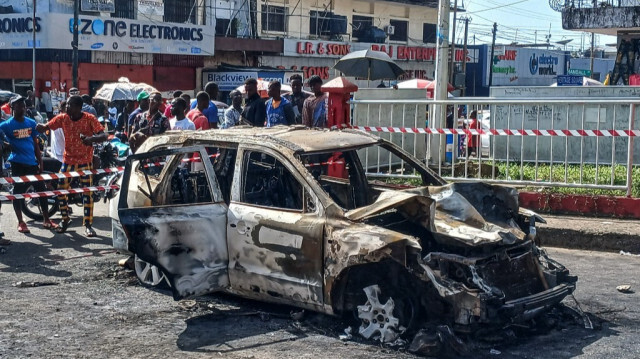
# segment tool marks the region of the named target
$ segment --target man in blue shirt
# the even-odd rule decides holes
[[[11,146],[12,151],[8,159],[11,164],[12,176],[21,176],[38,174],[42,172],[43,166],[41,151],[37,143],[36,121],[25,116],[26,108],[25,99],[19,95],[10,100],[13,116],[0,124],[0,129],[6,136],[7,140]],[[24,204],[24,200],[13,200],[13,206],[18,222],[18,230],[21,234],[30,232],[22,216],[22,207]],[[54,229],[59,227],[48,218],[48,205],[47,198],[41,197],[39,200],[42,212],[44,218],[43,227],[49,229]],[[29,185],[29,183],[16,183],[14,186],[14,194],[20,194],[24,193]],[[43,182],[32,182],[33,186],[36,191],[41,192],[46,190],[45,186]]]
[[[291,103],[285,98],[281,97],[281,85],[279,81],[273,81],[269,83],[268,90],[268,94],[271,98],[266,102],[266,127],[271,127],[281,125],[289,126],[295,123],[295,114]]]
[[[208,119],[210,128],[218,128],[218,109],[213,101],[217,100],[219,92],[219,86],[214,82],[208,82],[205,86],[204,91],[209,94],[211,100],[208,108],[204,109],[202,112]],[[191,103],[190,109],[194,110],[197,106],[197,101],[195,98]]]

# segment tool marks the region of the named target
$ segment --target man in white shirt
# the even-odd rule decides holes
[[[185,117],[185,109],[188,107],[186,102],[183,98],[179,97],[173,100],[171,104],[171,113],[173,117],[170,121],[171,130],[196,130],[195,124],[192,121]]]
[[[50,131],[50,145],[49,154],[61,163],[63,162],[63,157],[65,145],[65,139],[63,131],[61,127],[60,129]],[[66,100],[61,101],[59,106],[61,114],[66,112]]]

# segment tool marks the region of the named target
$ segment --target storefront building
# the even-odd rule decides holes
[[[205,56],[214,56],[215,32],[215,18],[188,6],[189,0],[136,1],[104,0],[99,2],[82,0],[78,26],[79,37],[78,48],[78,86],[81,92],[91,94],[105,82],[117,81],[121,77],[126,77],[133,82],[145,82],[153,85],[160,90],[183,89],[193,89],[196,83],[196,70],[203,67]],[[0,10],[0,88],[24,94],[32,81],[32,64],[33,32],[35,28],[36,65],[35,84],[36,94],[46,91],[51,93],[53,98],[64,93],[72,86],[73,1],[37,0],[36,5],[36,17],[33,21],[33,2],[15,1],[5,1]]]

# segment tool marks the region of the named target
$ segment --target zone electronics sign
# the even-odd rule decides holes
[[[93,19],[81,18],[79,24],[78,31],[80,35],[90,35],[125,37],[147,39],[160,39],[186,41],[203,41],[204,37],[202,28],[179,26],[168,26],[149,24],[132,23],[128,24],[124,21]],[[73,34],[74,21],[72,17],[69,21],[69,31]]]

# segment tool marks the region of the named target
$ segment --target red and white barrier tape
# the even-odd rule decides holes
[[[349,128],[367,132],[401,133],[416,134],[438,134],[479,135],[502,136],[547,136],[570,137],[640,137],[640,130],[571,130],[563,129],[549,130],[527,129],[491,129],[487,130],[477,129],[457,129],[433,128],[386,127],[372,126],[342,126],[342,128]]]
[[[11,201],[15,200],[37,198],[46,197],[50,197],[62,195],[74,194],[78,194],[103,191],[114,190],[118,190],[120,187],[116,185],[109,186],[98,186],[64,190],[58,190],[39,192],[28,193],[11,195],[0,195],[0,201]]]
[[[36,182],[46,180],[53,180],[85,176],[93,174],[99,174],[114,173],[123,171],[125,167],[115,167],[113,168],[91,170],[77,171],[53,174],[46,174],[30,175],[0,178],[0,185],[12,184],[21,183]]]

